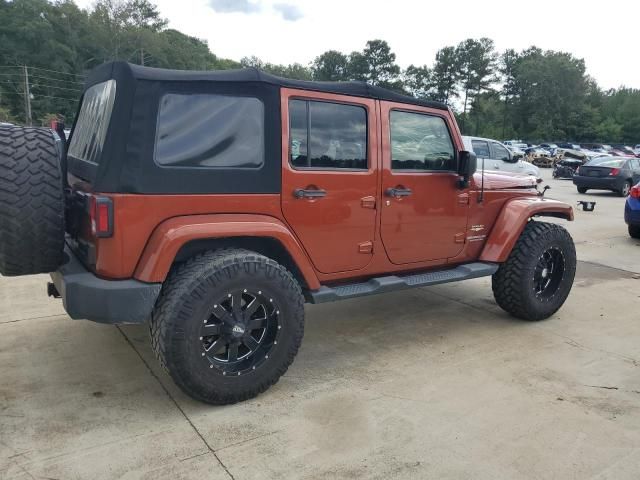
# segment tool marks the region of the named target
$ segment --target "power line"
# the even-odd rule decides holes
[[[78,81],[62,79],[37,75],[29,75],[30,78],[35,78],[49,81],[53,81],[58,82],[69,85],[84,85],[84,82],[78,82]],[[0,73],[0,76],[17,77],[21,79],[24,77],[24,73]]]
[[[86,75],[65,72],[54,70],[37,67],[29,66],[27,66],[27,68],[32,69],[46,71],[56,73],[84,78],[85,76]]]
[[[34,95],[34,99],[45,98],[51,98],[63,100],[76,103],[74,102],[78,101],[74,98],[62,97],[47,95],[42,95],[36,94],[38,95]],[[3,92],[0,96],[10,95],[23,97],[24,95],[21,93],[7,92]]]
[[[33,88],[50,88],[62,90],[75,92],[78,93],[82,93],[82,89],[74,89],[56,86],[37,83],[38,82],[31,82],[30,85]]]

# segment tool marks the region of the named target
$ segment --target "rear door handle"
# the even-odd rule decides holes
[[[321,198],[326,196],[326,191],[321,189],[306,189],[298,188],[294,190],[294,197],[299,199],[302,198]]]
[[[389,188],[385,191],[385,195],[387,196],[394,197],[406,197],[411,195],[412,194],[412,190],[408,188],[401,188],[395,187],[397,188]]]

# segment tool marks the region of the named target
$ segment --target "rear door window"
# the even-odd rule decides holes
[[[264,163],[264,115],[264,105],[258,98],[211,94],[171,94],[163,95],[160,101],[156,133],[155,160],[158,165],[168,167],[185,167],[260,168]]]
[[[367,169],[367,114],[365,108],[358,106],[319,101],[291,100],[289,104],[290,128],[290,163],[295,168],[330,169],[353,169],[362,170]]]
[[[86,90],[83,96],[82,103],[69,144],[68,156],[96,164],[100,162],[116,94],[116,81],[112,79],[92,86]]]

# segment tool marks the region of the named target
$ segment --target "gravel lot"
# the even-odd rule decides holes
[[[487,478],[580,478],[637,479],[640,471],[640,305],[640,241],[629,238],[623,219],[623,199],[604,192],[579,196],[570,181],[550,179],[550,170],[542,171],[552,188],[547,195],[574,204],[580,199],[595,199],[597,203],[594,213],[576,211],[576,221],[567,225],[577,244],[579,262],[576,283],[566,304],[553,318],[537,324],[513,320],[493,303],[489,278],[309,307],[304,344],[293,366],[275,387],[253,401],[229,407],[210,407],[183,396],[159,368],[151,352],[145,327],[112,327],[68,319],[59,302],[45,297],[45,276],[0,280],[0,479],[206,478],[211,479],[303,478]]]

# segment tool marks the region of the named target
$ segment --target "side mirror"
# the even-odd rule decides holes
[[[459,154],[458,169],[457,173],[461,177],[459,182],[460,188],[464,188],[468,187],[470,179],[477,169],[477,158],[475,153],[467,151],[460,151]]]

